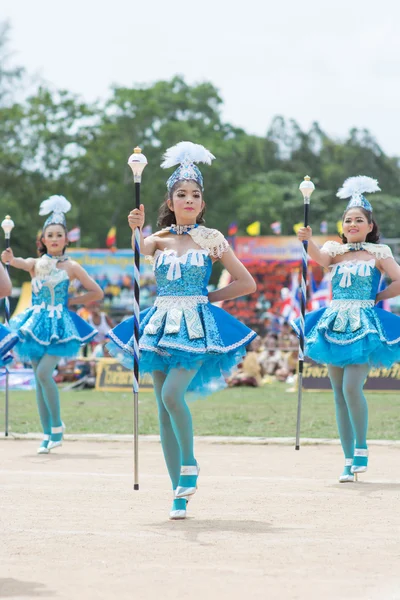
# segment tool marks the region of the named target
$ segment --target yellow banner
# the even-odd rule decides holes
[[[96,384],[95,389],[99,391],[116,391],[123,392],[132,391],[133,383],[133,371],[128,369],[119,363],[116,359],[106,358],[102,358],[97,362],[96,379]],[[153,385],[151,376],[147,375],[139,379],[140,391],[148,391],[153,389]]]

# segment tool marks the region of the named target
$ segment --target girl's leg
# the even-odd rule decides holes
[[[52,375],[55,368],[60,359],[59,357],[53,355],[45,354],[40,360],[36,369],[36,377],[41,386],[45,400],[51,416],[51,442],[60,442],[63,436],[61,419],[59,394],[57,386],[53,379]]]
[[[36,397],[38,410],[41,423],[44,435],[44,438],[41,444],[40,448],[47,449],[48,443],[50,439],[51,429],[51,418],[50,411],[46,403],[45,398],[41,384],[37,376],[37,370],[39,362],[38,360],[32,360],[32,365],[36,380]]]
[[[345,463],[345,468],[342,475],[345,476],[350,476],[354,452],[354,442],[355,436],[343,389],[344,369],[332,365],[328,365],[328,371],[331,382],[335,400],[336,417],[340,439],[346,462]]]
[[[184,397],[190,383],[196,374],[197,370],[171,369],[168,373],[162,387],[162,401],[169,415],[174,433],[179,445],[181,457],[181,466],[196,466],[197,464],[194,454],[194,445],[192,419],[190,411]],[[196,474],[184,475],[180,475],[179,482],[179,488],[195,488],[197,479],[197,470],[195,468]]]
[[[173,429],[170,416],[162,400],[162,388],[166,378],[166,374],[160,371],[156,371],[152,373],[154,385],[154,389],[157,402],[159,421],[161,443],[167,467],[172,484],[172,489],[175,490],[178,484],[180,474],[181,460],[181,454],[178,442]]]
[[[354,455],[354,466],[366,467],[368,463],[367,451],[368,407],[366,399],[363,393],[363,389],[370,367],[368,364],[359,364],[355,365],[349,365],[344,368],[343,389],[356,441],[356,449]],[[356,451],[361,449],[365,451],[360,454]]]

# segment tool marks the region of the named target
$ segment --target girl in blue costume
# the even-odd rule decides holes
[[[17,333],[11,332],[9,328],[1,324],[0,325],[0,367],[5,366],[13,360],[13,358],[10,352],[17,343],[19,339]],[[4,298],[11,295],[12,285],[8,274],[1,264],[0,267],[0,298]]]
[[[400,359],[400,318],[375,306],[379,301],[400,295],[400,266],[396,263],[388,246],[379,244],[379,234],[377,225],[372,216],[372,207],[363,193],[380,191],[377,181],[368,177],[360,176],[347,179],[337,195],[340,199],[351,197],[343,216],[343,243],[329,241],[320,249],[311,239],[312,232],[310,227],[299,229],[298,236],[300,240],[308,240],[308,251],[313,260],[331,271],[333,299],[330,306],[307,314],[305,319],[306,355],[320,363],[327,363],[335,399],[337,424],[345,459],[345,467],[339,482],[354,482],[354,474],[367,471],[368,461],[367,436],[368,418],[368,405],[362,390],[369,371],[374,366],[389,367]],[[378,293],[379,284],[383,272],[393,281],[384,291]],[[298,331],[298,322],[292,325]]]
[[[73,312],[68,310],[68,306],[80,304],[88,304],[103,297],[102,290],[80,265],[66,256],[67,234],[65,215],[72,205],[62,196],[53,196],[41,203],[40,214],[45,215],[51,213],[44,225],[41,240],[42,246],[39,250],[40,258],[15,258],[11,247],[2,253],[2,261],[16,268],[28,271],[32,278],[32,306],[10,321],[11,330],[18,332],[20,340],[16,347],[17,354],[22,360],[31,362],[35,373],[37,402],[39,414],[44,434],[44,438],[38,450],[38,454],[47,454],[50,450],[62,445],[62,440],[64,427],[61,419],[59,393],[52,376],[54,370],[61,358],[71,358],[77,355],[81,346],[94,338],[98,332]],[[72,279],[78,279],[88,292],[68,300],[68,292],[69,284]]]
[[[195,162],[211,163],[213,156],[202,146],[183,141],[166,152],[162,166],[166,168],[180,164],[167,182],[168,194],[160,209],[158,224],[163,228],[145,239],[141,236],[141,252],[152,258],[157,285],[157,298],[153,307],[141,312],[140,336],[140,373],[152,373],[159,414],[161,443],[172,484],[174,498],[170,519],[185,519],[187,498],[196,492],[199,468],[194,455],[192,419],[185,397],[185,392],[192,389],[205,395],[225,385],[223,378],[245,355],[245,347],[257,334],[212,303],[253,293],[256,288],[253,278],[237,258],[220,232],[202,226],[205,207],[203,196],[203,177]],[[133,317],[115,327],[110,333],[109,351],[128,367],[133,368]],[[219,259],[234,279],[227,287],[208,293],[207,288],[213,265]],[[129,213],[128,221],[133,233],[137,226],[142,229],[145,221],[144,206]],[[134,249],[134,233],[131,244]]]

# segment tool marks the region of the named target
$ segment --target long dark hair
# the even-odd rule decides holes
[[[366,217],[369,224],[373,223],[373,228],[368,234],[365,241],[369,243],[373,243],[375,244],[379,243],[380,239],[380,233],[379,228],[376,222],[372,216],[372,212],[366,210],[360,206],[359,209],[364,215]],[[348,240],[343,233],[341,236],[343,243],[347,243]],[[348,211],[354,206],[345,211],[342,218],[342,223],[345,218]]]
[[[163,203],[160,205],[159,210],[157,221],[157,226],[162,228],[172,226],[170,225],[176,224],[176,219],[175,212],[170,210],[167,203],[168,199],[172,201],[173,195],[176,190],[181,183],[179,180],[168,192],[165,196]],[[206,207],[204,207],[201,212],[197,215],[196,222],[198,224],[204,224],[205,222],[204,216]],[[201,188],[194,180],[190,180],[197,185],[200,191],[202,192]]]
[[[38,236],[36,241],[37,253],[39,257],[41,257],[48,253],[47,247],[46,246],[43,241],[43,237],[45,232],[45,229],[43,229]],[[68,240],[68,231],[64,225],[56,223],[60,225],[64,230],[66,236],[67,242]],[[63,249],[63,254],[68,246],[68,242],[65,247]],[[55,224],[51,223],[50,225],[55,225]]]

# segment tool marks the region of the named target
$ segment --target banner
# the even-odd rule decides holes
[[[36,384],[33,369],[9,369],[9,390],[32,390],[36,389]],[[5,389],[6,377],[6,372],[3,366],[0,372],[0,389],[3,390]]]
[[[364,389],[374,391],[400,391],[400,363],[396,363],[390,368],[372,368],[368,376]],[[309,360],[304,362],[303,381],[303,389],[311,391],[314,390],[324,390],[329,391],[332,389],[328,374],[328,370],[326,365],[321,365]]]
[[[287,236],[279,237],[273,236],[243,237],[235,237],[234,247],[235,253],[241,261],[247,261],[253,260],[278,261],[301,261],[302,257],[302,245],[295,236]],[[315,243],[321,246],[328,240],[332,240],[339,241],[338,236],[312,236]]]
[[[133,380],[133,371],[128,369],[122,365],[115,359],[103,358],[98,361],[96,369],[96,382],[95,389],[98,391],[107,391],[132,392]],[[147,375],[139,380],[140,391],[148,391],[153,389],[153,385],[151,376]]]
[[[134,252],[130,249],[119,249],[114,251],[105,249],[92,249],[70,248],[67,253],[69,257],[82,265],[91,277],[95,279],[104,292],[104,305],[114,309],[131,310],[134,304]],[[140,302],[141,310],[153,305],[156,292],[155,280],[151,264],[141,259],[140,270],[140,281],[141,289]],[[74,281],[69,292],[75,293],[80,291],[80,282]]]

